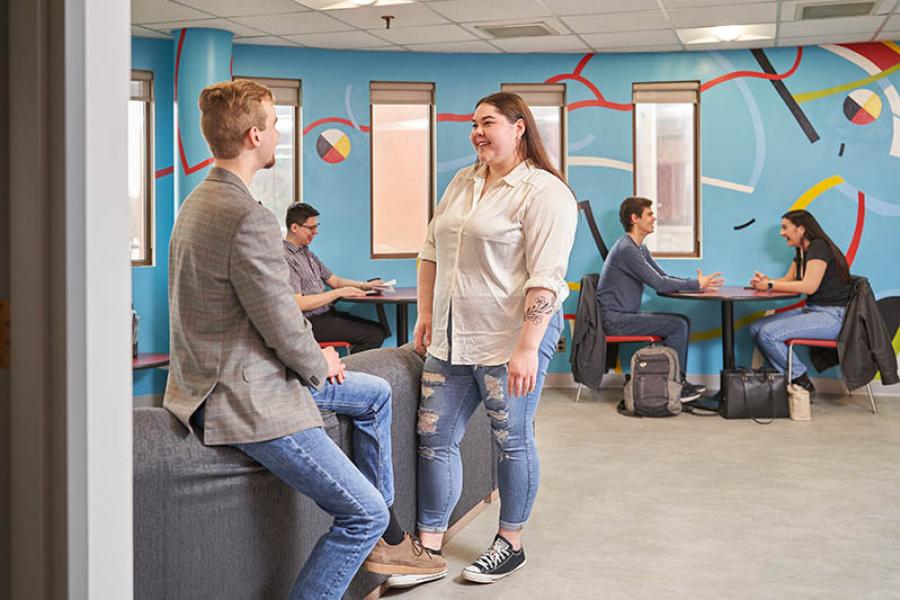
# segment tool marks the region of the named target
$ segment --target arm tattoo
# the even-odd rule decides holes
[[[536,325],[541,323],[546,315],[551,315],[553,312],[553,305],[551,296],[543,294],[535,296],[535,297],[532,305],[526,308],[525,319]]]

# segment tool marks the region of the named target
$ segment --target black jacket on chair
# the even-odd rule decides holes
[[[591,273],[582,277],[581,281],[579,299],[572,339],[570,362],[575,383],[583,384],[595,390],[599,389],[603,378],[610,365],[610,361],[615,362],[617,354],[617,346],[613,345],[608,350],[602,324],[602,320],[596,296],[599,274]]]
[[[810,353],[811,359],[818,372],[839,364],[847,387],[851,390],[867,385],[879,370],[883,386],[900,382],[897,370],[897,361],[891,345],[892,340],[877,305],[868,280],[864,277],[853,276],[854,290],[847,308],[842,327],[838,337],[838,351],[813,347]]]

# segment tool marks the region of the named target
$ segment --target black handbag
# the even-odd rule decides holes
[[[776,418],[790,418],[788,397],[784,375],[773,369],[764,368],[756,370],[739,367],[734,369],[726,369],[721,372],[721,384],[722,402],[719,413],[725,419],[752,419],[758,423],[770,423]]]

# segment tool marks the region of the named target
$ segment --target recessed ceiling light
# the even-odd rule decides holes
[[[714,44],[726,42],[740,42],[773,39],[775,34],[775,23],[770,24],[760,24],[678,29],[675,31],[684,45]]]

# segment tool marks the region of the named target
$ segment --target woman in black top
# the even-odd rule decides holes
[[[783,215],[780,234],[786,241],[787,245],[795,248],[795,258],[785,276],[778,279],[771,279],[757,270],[749,284],[759,290],[774,290],[807,294],[806,306],[801,308],[760,319],[751,325],[750,334],[755,344],[774,367],[784,374],[788,361],[788,352],[785,341],[792,338],[834,339],[838,337],[852,289],[848,263],[843,253],[825,233],[812,214],[804,210],[792,210]],[[812,391],[812,384],[807,374],[807,367],[794,356],[790,381]]]

